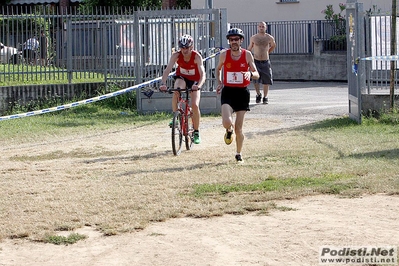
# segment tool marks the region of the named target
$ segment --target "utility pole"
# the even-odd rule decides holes
[[[396,54],[396,17],[397,19],[396,12],[397,6],[396,1],[398,0],[392,0],[391,27],[391,46],[390,44],[391,56],[397,55]],[[390,63],[390,107],[392,111],[394,107],[395,93],[395,74],[396,70],[395,66],[396,62],[397,61],[393,60]]]

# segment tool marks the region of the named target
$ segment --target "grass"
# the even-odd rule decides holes
[[[39,84],[65,84],[69,82],[69,73],[67,73],[66,69],[55,67],[24,65],[0,64],[0,73],[7,73],[2,75],[0,81],[0,86],[34,85]],[[100,73],[86,72],[73,72],[71,77],[73,83],[81,83],[100,82],[104,82],[104,75]]]
[[[66,245],[73,244],[79,241],[87,238],[87,236],[81,234],[73,233],[71,235],[65,236],[54,235],[48,236],[45,238],[43,242],[58,245]]]
[[[338,197],[358,197],[365,194],[382,193],[392,195],[399,195],[399,177],[397,170],[399,159],[399,130],[395,122],[395,114],[389,114],[380,120],[366,118],[361,126],[345,117],[323,121],[289,130],[277,131],[258,130],[247,128],[248,137],[245,142],[245,163],[238,165],[232,160],[233,148],[222,144],[219,138],[223,135],[222,127],[211,127],[221,117],[203,116],[203,143],[190,151],[185,151],[178,157],[171,155],[168,124],[171,115],[161,114],[143,116],[131,111],[121,111],[108,105],[93,104],[49,114],[0,122],[2,136],[0,140],[3,149],[0,167],[2,192],[0,196],[0,238],[21,238],[57,244],[72,244],[83,237],[78,235],[58,236],[57,231],[72,231],[83,226],[90,226],[106,235],[112,235],[141,230],[151,223],[179,217],[206,217],[253,212],[266,216],[270,210],[285,211],[295,211],[283,206],[278,207],[275,201],[319,194],[334,195]]]
[[[0,124],[3,139],[14,139],[16,135],[20,139],[37,137],[42,136],[44,137],[60,135],[64,135],[67,129],[69,133],[78,132],[82,132],[94,130],[102,130],[121,127],[128,125],[134,125],[139,126],[153,123],[151,122],[166,118],[166,113],[158,113],[153,115],[143,116],[138,115],[136,111],[125,110],[121,110],[105,106],[100,103],[94,104],[81,106],[57,112],[34,116],[27,119],[23,118],[4,121]]]
[[[264,192],[275,191],[292,190],[306,188],[325,193],[338,194],[347,189],[353,188],[356,185],[349,181],[355,180],[355,177],[335,175],[325,175],[319,178],[307,177],[298,177],[293,179],[291,178],[283,179],[269,178],[259,183],[251,184],[235,184],[231,185],[217,184],[203,184],[194,186],[194,196],[205,196],[213,193],[220,194],[224,194],[236,192]]]

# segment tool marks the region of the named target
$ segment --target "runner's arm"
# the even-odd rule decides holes
[[[168,64],[164,71],[163,72],[161,83],[161,85],[165,85],[168,77],[173,68],[173,67],[177,61],[179,53],[180,52],[176,52],[172,54]]]
[[[250,43],[247,49],[248,50],[252,52],[253,47],[254,45],[253,38],[251,35],[250,42]]]
[[[274,52],[274,50],[276,47],[276,43],[274,37],[270,35],[271,39],[270,46],[269,51],[268,49],[269,55],[273,50]]]
[[[259,79],[260,76],[258,71],[257,70],[252,53],[250,51],[246,51],[246,57],[249,68],[249,79],[251,79],[251,78],[256,80]]]
[[[217,67],[216,65],[215,74],[216,79],[218,86],[217,84],[216,92],[219,94],[223,86],[222,79],[222,70],[223,66],[226,56],[226,50],[225,50],[221,52],[219,56],[219,61]]]
[[[205,82],[206,78],[205,68],[204,67],[203,60],[202,56],[198,54],[195,58],[195,62],[198,66],[198,68],[200,76],[200,80],[199,80],[197,85],[199,90],[200,89],[201,89]]]

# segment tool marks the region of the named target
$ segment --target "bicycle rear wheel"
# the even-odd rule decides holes
[[[190,150],[192,146],[194,139],[194,130],[192,116],[192,112],[190,109],[190,112],[187,117],[186,115],[185,124],[185,140],[186,150]]]
[[[178,111],[177,110],[174,114],[172,125],[172,135],[171,133],[172,141],[172,150],[174,155],[176,156],[180,154],[182,149],[183,136],[182,127],[182,116],[180,112]]]

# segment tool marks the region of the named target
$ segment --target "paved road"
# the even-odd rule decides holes
[[[255,91],[253,85],[251,85],[251,100],[250,105],[251,111],[247,113],[246,117],[251,118],[260,118],[279,119],[284,123],[283,127],[293,127],[330,118],[341,117],[348,114],[348,87],[346,83],[314,82],[277,82],[269,88],[269,104],[255,104]]]

